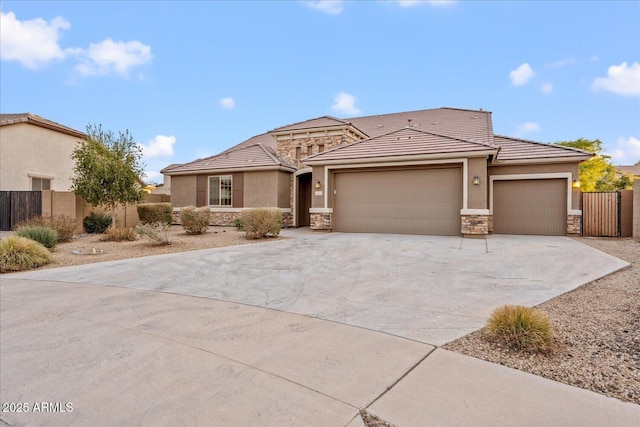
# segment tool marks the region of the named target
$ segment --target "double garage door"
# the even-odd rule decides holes
[[[493,187],[493,233],[498,234],[554,235],[566,235],[567,225],[567,179],[532,179],[530,180],[495,180]]]
[[[462,173],[459,167],[444,168],[341,172],[334,175],[334,231],[408,234],[459,235],[461,231],[460,214],[462,203]]]

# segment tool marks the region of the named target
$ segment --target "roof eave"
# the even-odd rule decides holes
[[[232,168],[210,169],[198,169],[182,171],[177,171],[173,172],[169,171],[165,172],[165,174],[170,176],[185,175],[208,174],[218,174],[238,172],[243,172],[278,170],[289,172],[295,172],[297,169],[291,167],[280,165],[276,165],[272,166],[262,166],[252,167]]]
[[[555,157],[551,158],[548,157],[544,158],[514,159],[508,160],[502,160],[498,159],[495,163],[491,164],[494,166],[509,165],[531,164],[554,163],[572,163],[585,161],[590,159],[592,156],[584,155],[586,156]]]
[[[399,162],[446,159],[448,158],[457,159],[463,157],[484,157],[497,154],[498,150],[480,150],[478,151],[465,151],[445,153],[410,155],[377,157],[351,158],[344,159],[324,160],[320,159],[316,160],[312,159],[308,161],[301,159],[302,163],[312,166],[331,165],[343,165],[353,163],[380,163]]]
[[[53,123],[42,121],[32,115],[26,115],[26,116],[8,120],[3,121],[0,125],[5,126],[23,123],[30,124],[44,128],[73,136],[80,138],[85,138],[86,134],[71,128],[61,125]]]

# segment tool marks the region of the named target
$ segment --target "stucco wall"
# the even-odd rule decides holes
[[[468,200],[467,209],[489,209],[488,198],[488,189],[487,166],[487,161],[485,156],[480,158],[468,158],[468,178],[467,182],[468,192]],[[473,180],[476,175],[480,178],[480,182],[477,186],[473,184]]]
[[[71,178],[73,174],[74,163],[70,156],[80,138],[26,123],[18,123],[0,127],[0,190],[7,191],[31,191],[31,177],[38,177],[51,179],[51,189],[58,191],[68,191],[71,187]]]
[[[277,207],[284,208],[291,208],[291,192],[290,190],[292,186],[292,174],[285,172],[278,172],[278,196]]]
[[[499,166],[488,166],[488,172],[490,176],[495,175],[528,174],[572,173],[571,181],[579,179],[578,172],[578,163],[551,163],[549,164],[525,165]],[[571,209],[577,210],[581,209],[580,202],[580,193],[579,189],[572,189],[572,204]]]
[[[640,241],[640,179],[635,179],[633,187],[633,235],[634,239]]]
[[[253,172],[244,172],[244,208],[257,207],[277,207],[278,203],[279,185],[279,171],[257,171]],[[175,183],[173,186],[175,192]]]
[[[195,206],[196,204],[196,192],[197,188],[196,177],[195,175],[178,175],[172,177],[171,184],[172,189],[171,194],[171,202],[174,207]]]

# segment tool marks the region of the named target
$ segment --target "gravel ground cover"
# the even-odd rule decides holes
[[[160,245],[153,243],[149,240],[141,238],[135,241],[112,242],[102,241],[103,234],[85,234],[77,236],[70,242],[57,244],[52,253],[52,262],[38,269],[53,268],[140,257],[195,250],[261,242],[266,240],[249,240],[245,238],[245,234],[234,227],[210,227],[206,233],[199,235],[187,235],[179,224],[170,227],[168,237],[171,245]],[[78,251],[83,255],[77,255]]]

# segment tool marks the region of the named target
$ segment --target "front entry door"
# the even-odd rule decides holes
[[[297,208],[297,227],[303,227],[310,226],[310,215],[309,211],[311,207],[311,173],[298,175]]]

